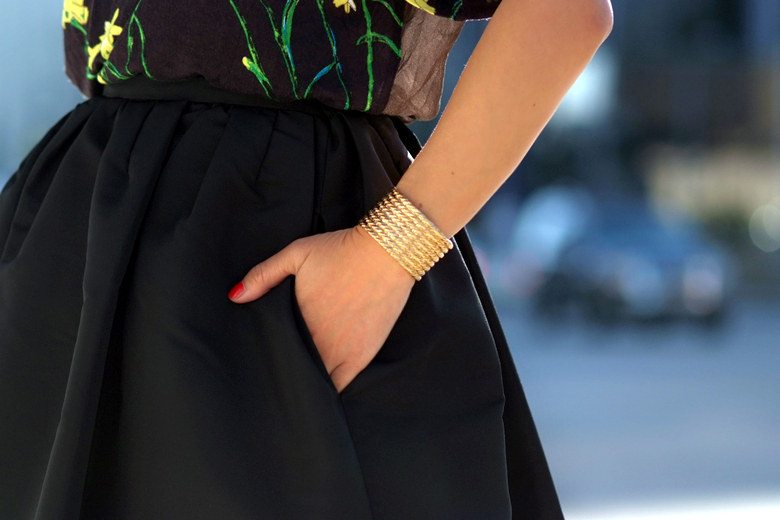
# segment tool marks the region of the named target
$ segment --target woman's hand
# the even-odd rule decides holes
[[[296,276],[295,293],[301,312],[326,368],[338,392],[347,386],[371,361],[384,343],[406,303],[415,279],[394,259],[360,225],[350,228],[303,237],[295,240],[275,254],[253,267],[228,295],[236,303],[244,303],[255,300],[290,275]]]

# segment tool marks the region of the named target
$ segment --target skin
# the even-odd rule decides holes
[[[610,0],[502,0],[474,49],[436,127],[396,187],[450,237],[466,225],[515,170],[554,113],[564,96],[612,30],[613,16]],[[301,312],[336,389],[340,392],[375,358],[405,306],[415,281],[359,224],[350,228],[299,238],[249,270],[243,279],[244,292],[232,300],[238,304],[256,300],[291,274],[296,277],[295,290]]]

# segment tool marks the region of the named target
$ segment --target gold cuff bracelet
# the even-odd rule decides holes
[[[360,225],[397,261],[419,282],[423,275],[454,246],[452,240],[445,236],[433,222],[408,199],[394,187],[360,220]]]

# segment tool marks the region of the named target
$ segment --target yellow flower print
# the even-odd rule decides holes
[[[107,84],[107,82],[104,77],[103,74],[103,73],[105,69],[101,69],[101,70],[96,76],[98,83],[105,85]]]
[[[114,37],[122,33],[122,27],[115,25],[115,23],[119,13],[119,9],[117,8],[114,13],[111,21],[104,22],[104,32],[100,37],[100,41],[95,45],[90,47],[88,53],[89,57],[88,66],[92,70],[94,60],[98,53],[105,59],[108,59],[113,49]]]
[[[100,53],[101,44],[99,43],[95,45],[88,48],[88,68],[91,70],[93,67],[93,63],[96,56]]]
[[[356,10],[356,6],[354,2],[354,0],[333,0],[333,2],[336,7],[340,7],[343,5],[346,13],[350,13],[350,9],[355,10]]]
[[[62,28],[64,29],[68,23],[74,20],[83,26],[87,24],[89,13],[89,8],[83,5],[83,0],[64,0],[64,3],[62,15]]]
[[[426,0],[407,0],[410,4],[431,14],[435,14],[435,8],[429,5]]]

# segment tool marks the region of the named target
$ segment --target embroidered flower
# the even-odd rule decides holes
[[[95,45],[90,47],[88,52],[89,58],[88,63],[88,67],[92,69],[95,57],[99,54],[105,59],[108,59],[113,49],[114,37],[122,33],[122,27],[115,25],[115,23],[119,13],[119,9],[117,8],[114,13],[111,21],[104,22],[104,33],[99,37],[100,42]]]
[[[98,83],[105,85],[107,84],[107,82],[104,77],[102,72],[104,71],[102,69],[96,76]]]
[[[62,28],[64,29],[68,23],[72,23],[74,20],[82,26],[87,24],[89,13],[89,8],[83,5],[83,0],[64,0],[64,3],[62,15]]]
[[[333,0],[334,5],[338,8],[339,7],[344,6],[346,14],[347,13],[349,13],[351,9],[352,10],[356,10],[356,6],[354,2],[354,0]]]
[[[427,3],[427,0],[407,0],[410,4],[417,8],[421,9],[431,14],[435,14],[435,8]]]

